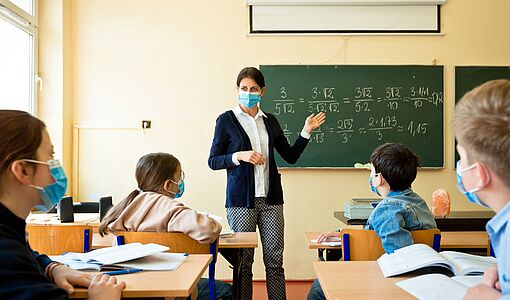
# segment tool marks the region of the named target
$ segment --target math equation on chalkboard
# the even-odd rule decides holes
[[[442,67],[434,66],[260,66],[266,79],[266,90],[261,103],[262,110],[276,116],[289,143],[292,144],[302,130],[306,117],[311,114],[326,113],[327,118],[325,123],[311,133],[310,142],[296,167],[351,167],[357,162],[367,162],[371,151],[380,144],[387,142],[398,142],[406,144],[418,154],[424,167],[443,167],[443,114],[444,100]],[[293,167],[279,158],[278,165]]]

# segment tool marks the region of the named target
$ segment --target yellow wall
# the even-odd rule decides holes
[[[148,152],[161,151],[173,153],[180,159],[186,174],[186,191],[183,202],[195,208],[224,216],[225,171],[210,171],[207,162],[216,116],[236,105],[235,80],[241,67],[265,64],[431,64],[433,60],[445,67],[445,168],[441,170],[420,170],[413,188],[427,200],[436,188],[443,187],[451,192],[453,210],[478,210],[456,191],[453,167],[453,138],[448,126],[454,103],[454,65],[510,65],[510,41],[507,37],[510,29],[507,13],[510,9],[510,2],[503,0],[492,1],[448,0],[441,13],[443,35],[401,36],[248,36],[248,9],[244,1],[200,1],[68,0],[73,3],[67,14],[71,14],[71,34],[64,40],[71,45],[69,75],[63,79],[72,81],[72,91],[64,103],[73,107],[72,123],[78,123],[73,135],[65,135],[64,144],[69,150],[73,144],[74,196],[82,200],[93,200],[102,195],[112,194],[117,202],[135,188],[134,167],[138,157]],[[367,185],[368,172],[361,170],[281,170],[285,196],[286,239],[285,264],[287,279],[313,278],[312,260],[316,259],[316,253],[306,249],[303,232],[337,229],[340,224],[333,216],[333,211],[342,208],[344,203],[353,197],[373,196]],[[264,270],[259,248],[256,255],[254,278],[264,278]],[[136,129],[144,118],[152,121],[153,128],[146,133]],[[221,260],[218,278],[228,278],[231,272]],[[40,65],[48,64],[42,52]],[[43,105],[52,99],[44,97]],[[49,4],[55,1],[40,0]],[[41,27],[42,37],[46,28]]]

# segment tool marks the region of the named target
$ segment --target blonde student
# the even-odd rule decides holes
[[[492,209],[496,214],[486,225],[497,261],[497,266],[486,271],[482,283],[468,290],[465,299],[510,299],[510,170],[510,80],[494,80],[486,83],[476,88],[464,95],[455,108],[452,125],[458,143],[457,148],[460,158],[456,166],[457,185],[460,191],[464,193],[470,202]]]
[[[68,295],[73,292],[75,286],[87,287],[89,299],[119,299],[125,283],[107,275],[99,274],[95,276],[74,270],[62,264],[52,261],[46,255],[37,253],[30,248],[25,235],[26,224],[25,220],[34,207],[44,210],[49,210],[64,196],[67,186],[67,180],[65,173],[58,160],[54,158],[53,147],[45,125],[42,121],[25,112],[12,110],[0,110],[0,258],[0,299],[68,299]]]
[[[99,228],[99,234],[104,235],[110,232],[123,231],[156,232],[182,232],[201,243],[211,243],[218,239],[222,227],[217,221],[184,205],[176,199],[183,195],[185,187],[184,183],[185,175],[177,158],[167,153],[150,153],[140,158],[137,163],[135,174],[138,187],[119,203],[108,211]],[[217,281],[216,295],[225,300],[232,296],[230,285]],[[207,280],[202,280],[199,284],[199,299],[203,298],[210,299],[205,296],[207,289]]]

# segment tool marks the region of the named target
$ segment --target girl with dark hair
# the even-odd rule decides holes
[[[99,232],[102,236],[109,232],[122,231],[174,232],[182,232],[202,243],[211,243],[217,239],[221,230],[221,225],[211,218],[185,206],[175,199],[181,197],[184,192],[184,173],[178,160],[169,153],[151,153],[140,158],[136,166],[135,176],[138,184],[137,188],[118,204],[110,209],[100,225]]]
[[[184,205],[175,199],[183,196],[185,175],[178,160],[173,155],[166,153],[152,153],[142,156],[137,163],[135,174],[138,187],[118,204],[110,209],[99,227],[100,236],[118,231],[159,232],[182,232],[201,243],[211,243],[218,239],[222,226],[215,220]],[[231,285],[220,281],[216,281],[216,297],[227,300],[231,298]],[[208,280],[200,279],[198,286],[198,299],[209,299]]]
[[[45,255],[32,251],[26,239],[25,220],[34,207],[44,210],[50,209],[64,196],[67,186],[67,178],[58,160],[54,159],[53,148],[50,138],[43,122],[25,112],[10,110],[0,110],[0,259],[0,299],[66,299],[74,290],[73,286],[88,287],[88,299],[119,299],[125,283],[107,275],[99,273],[95,277],[72,269],[62,264],[52,261]]]
[[[284,237],[283,196],[281,181],[274,158],[275,149],[285,161],[292,164],[296,162],[307,145],[312,131],[324,123],[325,113],[312,114],[306,118],[302,132],[291,147],[275,116],[259,109],[258,105],[266,90],[264,77],[260,71],[252,66],[241,70],[237,78],[238,103],[235,108],[222,114],[217,118],[215,131],[208,162],[212,170],[227,169],[227,189],[226,202],[227,218],[231,229],[237,232],[255,232],[259,227],[266,273],[267,292],[269,299],[286,299],[283,263]],[[252,299],[252,269],[254,250],[245,250],[241,264],[242,280],[241,299]]]

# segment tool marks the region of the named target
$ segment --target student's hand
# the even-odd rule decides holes
[[[89,287],[90,283],[91,283],[92,275],[83,272],[77,271],[65,265],[58,265],[53,269],[52,274],[55,285],[67,291],[68,295],[74,292],[73,286]]]
[[[493,288],[491,288],[483,284],[480,284],[476,286],[471,288],[470,288],[464,297],[464,300],[480,300],[478,299],[490,300],[494,299],[494,300],[498,299],[502,296],[500,292]]]
[[[117,300],[121,298],[122,291],[125,287],[125,282],[120,280],[117,284],[117,279],[116,277],[100,273],[98,273],[92,280],[90,285],[88,291],[89,300],[98,300],[96,299],[105,300]]]
[[[242,152],[238,152],[237,157],[238,160],[243,161],[254,164],[255,165],[263,165],[265,162],[265,157],[260,153],[253,151],[240,151]]]
[[[314,130],[318,128],[325,122],[326,116],[324,112],[321,112],[316,115],[313,114],[313,113],[309,115],[305,121],[305,124],[303,129],[309,134]]]
[[[497,265],[493,265],[486,270],[484,274],[482,284],[483,284],[491,288],[494,288],[500,291],[501,289],[499,281]]]
[[[318,238],[317,243],[320,243],[324,241],[327,241],[328,238],[333,237],[340,237],[340,233],[338,232],[327,232],[320,234]]]

